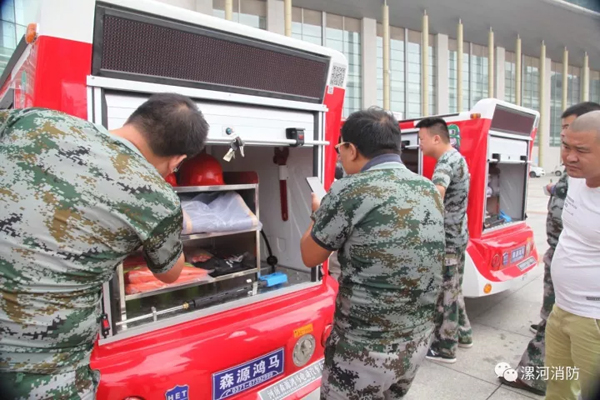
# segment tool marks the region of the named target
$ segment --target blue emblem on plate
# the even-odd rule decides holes
[[[165,399],[168,400],[189,400],[189,386],[187,385],[182,385],[180,386],[178,385],[173,388],[169,390],[166,391],[165,395]]]
[[[213,374],[212,381],[213,386],[212,395],[212,400],[223,400],[262,384],[284,373],[284,349],[282,348],[270,353],[262,356],[256,359],[220,372]]]

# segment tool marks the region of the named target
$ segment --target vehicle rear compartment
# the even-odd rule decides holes
[[[218,161],[222,168],[225,185],[211,186],[178,186],[173,189],[179,194],[184,212],[184,253],[189,264],[186,270],[195,277],[188,281],[181,277],[174,284],[166,286],[154,279],[151,285],[132,285],[132,276],[142,270],[145,263],[138,256],[127,260],[119,267],[112,281],[105,286],[104,308],[112,329],[105,337],[112,336],[116,339],[123,333],[145,332],[156,329],[171,318],[187,314],[192,319],[259,301],[266,295],[282,294],[319,284],[322,277],[321,268],[311,269],[304,266],[300,251],[300,239],[309,225],[311,210],[311,190],[305,178],[322,174],[323,147],[315,133],[322,117],[319,112],[269,109],[258,106],[240,105],[203,101],[198,103],[211,127],[206,153]],[[221,228],[216,233],[205,227],[218,225],[211,219],[193,220],[191,210],[203,210],[223,200],[228,195],[237,213],[245,214],[253,224],[241,228]],[[144,100],[144,96],[106,92],[108,121],[109,130],[122,125],[132,109]],[[307,139],[304,146],[290,146],[295,141],[286,139],[287,128],[303,129]],[[228,208],[220,208],[221,215],[214,214],[214,220],[231,222],[234,227],[238,221],[228,214]],[[232,144],[238,135],[242,138],[243,152]],[[178,176],[179,185],[183,185],[181,174],[186,167],[185,161]],[[228,161],[224,160],[232,148],[235,155]],[[287,152],[287,157],[275,157],[277,152]],[[282,190],[286,193],[287,198],[282,206]],[[281,189],[281,180],[286,182],[287,190]],[[284,206],[288,210],[285,219],[282,210]]]

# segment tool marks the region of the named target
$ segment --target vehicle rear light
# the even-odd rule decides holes
[[[492,258],[492,259],[491,263],[492,269],[497,270],[500,268],[501,262],[501,255],[498,253],[496,253]]]
[[[471,115],[470,113],[470,118],[473,119],[477,119],[481,118],[481,114],[479,113],[472,113]]]
[[[532,241],[528,241],[526,247],[526,256],[528,256],[530,255],[533,248],[533,243]]]
[[[488,284],[485,285],[483,290],[485,294],[489,294],[490,293],[492,289],[492,285],[488,283]]]
[[[332,329],[332,324],[328,324],[324,329],[321,341],[322,346],[325,347],[327,342],[328,337],[330,336]]]

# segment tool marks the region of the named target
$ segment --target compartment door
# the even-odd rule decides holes
[[[521,163],[524,164],[528,162],[528,157],[529,141],[495,136],[491,135],[489,139],[488,154],[488,160],[495,162]]]
[[[210,127],[207,143],[213,145],[222,144],[226,145],[232,142],[234,138],[238,136],[244,141],[245,145],[272,146],[291,146],[296,145],[296,140],[286,138],[286,129],[293,128],[303,130],[305,146],[323,146],[329,143],[324,141],[322,128],[323,116],[321,112],[303,111],[283,109],[276,109],[243,104],[196,101],[197,105],[204,115]],[[107,92],[105,97],[107,126],[109,130],[121,127],[137,107],[147,100],[148,95],[136,95]]]
[[[401,151],[401,157],[402,161],[408,169],[417,174],[421,174],[422,170],[422,157],[419,145],[418,136],[418,131],[409,131],[407,132],[401,132],[401,143],[402,147]]]

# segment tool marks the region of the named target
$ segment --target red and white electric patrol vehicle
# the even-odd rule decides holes
[[[471,175],[467,214],[470,239],[467,248],[463,287],[464,297],[479,297],[501,292],[510,288],[518,278],[522,278],[539,263],[532,229],[526,224],[526,202],[531,156],[539,119],[539,112],[494,99],[482,99],[470,111],[440,116],[447,122],[453,144],[466,159]],[[403,161],[412,170],[429,178],[433,175],[435,160],[422,154],[418,141],[418,131],[415,127],[422,118],[399,122],[402,131]]]
[[[185,253],[199,251],[245,257],[235,272],[156,289],[130,291],[125,276],[127,265],[119,265],[111,282],[104,285],[102,332],[92,354],[92,367],[102,373],[97,399],[183,400],[188,399],[293,399],[305,397],[320,386],[323,351],[332,323],[337,283],[328,276],[325,266],[310,270],[303,265],[299,242],[309,223],[311,197],[306,177],[317,176],[328,189],[334,177],[336,154],[330,143],[337,143],[348,69],[345,57],[337,51],[149,0],[44,0],[35,26],[31,26],[0,79],[0,107],[5,108],[44,107],[59,110],[113,129],[122,126],[128,116],[154,92],[178,92],[194,99],[210,124],[207,152],[222,164],[224,185],[176,187],[178,194],[236,193],[260,224],[234,231],[198,232],[183,236]],[[272,246],[264,245],[263,232]]]

